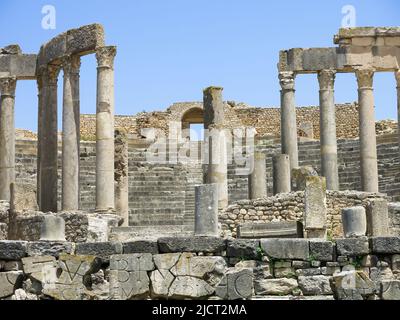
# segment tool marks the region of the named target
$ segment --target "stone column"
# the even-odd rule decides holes
[[[62,208],[64,211],[79,210],[79,200],[80,196],[79,187],[80,133],[80,117],[79,94],[79,79],[80,57],[76,56],[66,57],[63,61],[64,80],[63,87],[63,116],[62,120],[63,124],[62,149]]]
[[[114,65],[114,60],[116,53],[116,47],[104,47],[97,49],[96,56],[98,64],[97,73],[97,97],[96,120],[96,211],[103,212],[114,211],[114,144]]]
[[[367,235],[371,237],[381,237],[390,236],[389,226],[388,203],[386,199],[372,199],[366,209],[367,223]]]
[[[281,142],[282,154],[286,154],[289,155],[291,169],[297,167],[298,167],[298,152],[297,131],[296,116],[295,95],[294,84],[295,74],[292,72],[280,72],[279,77],[281,88]]]
[[[200,236],[218,236],[218,188],[217,184],[205,184],[203,185],[195,186],[195,235]]]
[[[37,133],[37,172],[36,176],[37,184],[37,188],[36,192],[37,196],[37,202],[40,209],[41,205],[41,203],[40,205],[41,199],[41,174],[40,172],[41,154],[42,128],[42,124],[43,110],[44,108],[43,103],[44,99],[43,98],[44,94],[43,77],[43,73],[39,71],[39,76],[37,77],[38,97],[38,118],[37,122],[38,126]]]
[[[249,182],[248,189],[249,187],[249,199],[255,199],[262,198],[267,196],[267,192],[266,169],[266,157],[264,153],[260,152],[254,152],[253,159],[253,169],[251,173],[248,178]]]
[[[291,191],[291,173],[289,156],[285,154],[278,154],[273,157],[273,185],[274,195],[281,193],[286,193]]]
[[[323,70],[318,73],[318,78],[320,89],[319,93],[320,105],[320,126],[321,164],[322,176],[326,177],[326,185],[328,190],[339,190],[339,183],[337,159],[336,122],[334,96],[334,81],[336,72],[333,70]]]
[[[115,190],[115,201],[116,213],[121,216],[124,220],[122,226],[129,226],[129,199],[128,176],[128,143],[127,139],[126,134],[122,129],[116,129],[115,132],[115,183],[116,181]]]
[[[40,175],[40,210],[44,212],[57,212],[58,188],[58,135],[57,112],[57,86],[59,70],[60,70],[59,66],[50,65],[43,71],[42,78],[43,82],[42,97],[42,107],[41,114],[39,114],[41,123],[40,149],[40,163],[38,163]]]
[[[395,73],[396,84],[397,92],[397,104],[398,122],[398,128],[399,144],[400,147],[400,70],[397,70]]]
[[[358,84],[358,91],[360,140],[360,154],[361,164],[360,162],[362,187],[363,191],[370,192],[378,192],[378,172],[377,159],[376,136],[375,125],[374,108],[373,85],[373,78],[374,72],[371,70],[358,70],[356,73]]]
[[[205,182],[209,184],[214,183],[218,185],[218,208],[220,209],[225,208],[228,204],[228,189],[227,166],[227,138],[226,133],[224,130],[224,104],[222,98],[222,94],[223,88],[219,87],[209,87],[203,90],[204,120],[205,129],[209,131],[205,135],[205,139],[209,140],[204,144],[207,149],[206,154],[208,154],[208,167]]]
[[[10,184],[15,182],[15,131],[14,110],[16,83],[16,78],[2,78],[0,81],[1,98],[0,107],[0,200],[5,200],[10,201]]]

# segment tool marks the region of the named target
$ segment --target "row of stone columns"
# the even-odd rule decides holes
[[[57,89],[58,73],[62,69],[64,74],[63,91],[63,119],[62,124],[63,128],[62,147],[62,211],[78,210],[80,197],[79,184],[80,132],[80,109],[79,84],[80,56],[65,56],[59,65],[51,65],[41,68],[38,79],[39,101],[38,138],[38,201],[42,211],[57,211],[58,161]],[[96,56],[98,64],[97,73],[96,133],[96,212],[106,212],[115,210],[114,197],[114,69],[113,65],[116,52],[116,47],[103,47],[96,50]]]
[[[374,70],[360,69],[355,72],[358,85],[359,123],[360,155],[360,161],[362,188],[363,191],[374,192],[378,192],[378,174],[376,140],[374,108],[373,83]],[[326,177],[327,189],[332,190],[339,190],[339,185],[337,155],[337,145],[335,111],[334,92],[335,70],[322,70],[318,72],[320,108],[320,133],[321,155],[321,168],[322,176]],[[282,153],[289,156],[291,168],[298,167],[298,150],[297,137],[296,110],[294,94],[294,88],[295,72],[280,72],[279,77],[281,88],[281,135]],[[399,129],[400,127],[400,71],[396,71],[395,75],[397,83],[398,109]],[[399,144],[400,142],[400,129],[399,131]]]

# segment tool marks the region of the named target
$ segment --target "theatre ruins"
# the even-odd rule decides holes
[[[400,27],[370,27],[342,28],[334,38],[335,46],[327,48],[294,48],[277,52],[278,69],[276,76],[281,88],[281,105],[277,107],[257,107],[223,98],[223,87],[209,86],[203,90],[203,102],[176,102],[163,111],[143,112],[130,116],[115,116],[114,87],[114,60],[118,58],[116,46],[106,44],[103,27],[97,23],[64,32],[42,45],[38,54],[24,54],[19,45],[10,45],[0,50],[0,300],[126,300],[131,299],[296,300],[400,300],[400,141],[399,120],[375,121],[373,79],[377,72],[393,73],[393,90],[397,90],[397,110],[400,110]],[[14,128],[14,111],[17,81],[37,81],[37,132]],[[96,114],[80,114],[80,74],[81,56],[95,54],[97,65]],[[315,74],[319,85],[319,106],[297,106],[295,98],[295,81],[304,74]],[[338,104],[334,100],[335,75],[339,73],[353,73],[358,86],[358,101]],[[62,128],[58,127],[58,94],[62,94]],[[62,92],[58,92],[58,80],[62,71]]]

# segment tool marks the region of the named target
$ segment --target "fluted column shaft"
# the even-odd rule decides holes
[[[0,79],[1,100],[0,105],[0,200],[5,200],[10,201],[10,184],[15,182],[15,131],[14,110],[15,100],[16,78],[4,78]]]
[[[80,117],[79,94],[79,79],[80,57],[76,56],[66,57],[63,61],[64,80],[63,87],[63,112],[62,161],[62,209],[65,211],[79,209],[79,168],[80,152],[79,148],[80,144]]]
[[[112,211],[115,209],[114,190],[114,60],[116,53],[116,47],[105,47],[97,49],[96,56],[98,64],[97,73],[97,96],[96,119],[96,211],[103,212]]]
[[[356,73],[358,84],[359,122],[360,133],[360,161],[362,187],[363,191],[372,192],[378,192],[378,173],[377,158],[376,137],[375,124],[374,107],[373,84],[373,78],[374,72],[371,70],[358,70]]]
[[[291,169],[297,167],[298,167],[298,153],[297,130],[296,117],[295,94],[294,86],[295,74],[292,72],[280,72],[279,77],[281,88],[281,142],[282,154],[288,154],[289,156]]]
[[[335,70],[323,70],[318,73],[319,88],[320,87],[319,93],[320,107],[320,126],[321,162],[322,176],[326,177],[327,189],[330,190],[339,190],[339,183],[337,159],[336,119],[335,114],[334,92]]]
[[[42,91],[42,103],[41,112],[39,113],[41,123],[40,128],[41,126],[40,159],[39,168],[40,176],[40,205],[41,211],[46,212],[50,211],[57,212],[58,188],[58,135],[57,112],[57,89],[58,77],[60,66],[50,65],[43,70],[42,79],[43,88]]]

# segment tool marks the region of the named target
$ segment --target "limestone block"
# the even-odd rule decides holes
[[[306,181],[305,192],[305,198],[304,227],[307,232],[307,237],[310,238],[309,231],[313,232],[316,230],[323,230],[320,237],[325,238],[325,234],[327,219],[326,194],[326,179],[323,177],[313,176],[309,176],[304,180]]]
[[[42,241],[65,241],[65,222],[63,218],[49,215],[45,215],[43,219],[41,226],[40,239]]]
[[[37,202],[36,186],[32,184],[24,183],[16,183],[14,189],[14,204],[16,212],[29,211],[38,211],[39,209]]]
[[[146,271],[151,271],[154,269],[154,265],[152,255],[148,253],[142,253],[140,254],[125,254],[127,255],[120,254],[111,256],[110,261],[110,294],[112,299],[123,300],[142,298],[148,296],[150,292],[150,280]]]
[[[20,260],[21,258],[26,256],[27,252],[27,242],[25,241],[15,241],[3,240],[5,241],[0,241],[0,260]]]
[[[208,237],[163,237],[158,239],[158,244],[160,253],[186,252],[197,252],[220,253],[226,250],[226,243],[224,239],[216,237]]]
[[[148,253],[157,254],[158,252],[158,245],[156,240],[133,240],[135,241],[131,241],[122,243],[123,248],[123,252],[124,254],[137,253]]]
[[[371,248],[372,252],[382,254],[380,253],[387,254],[399,254],[400,252],[400,237],[372,237],[370,240]]]
[[[110,269],[113,270],[136,271],[149,271],[154,270],[154,265],[152,255],[149,253],[141,253],[137,254],[120,254],[112,255],[110,259]]]
[[[314,258],[313,259],[321,261],[331,261],[333,260],[334,248],[334,243],[333,243],[329,241],[324,241],[316,239],[310,239],[310,256]]]
[[[21,271],[12,271],[10,272],[1,272],[0,275],[0,298],[4,298],[13,295],[14,291],[22,285],[23,276],[23,272]]]
[[[255,295],[287,295],[292,293],[292,291],[298,288],[298,283],[296,279],[290,278],[281,278],[277,279],[267,279],[255,281],[254,285],[255,287]]]
[[[169,270],[174,266],[175,266],[179,259],[181,255],[180,253],[167,253],[165,254],[159,254],[153,255],[154,264],[158,270]]]
[[[337,251],[338,255],[347,256],[351,256],[366,255],[370,252],[369,247],[368,238],[366,237],[362,237],[358,238],[338,239],[336,241]]]
[[[400,280],[383,280],[381,283],[381,291],[382,299],[385,300],[400,300]]]
[[[316,177],[319,175],[318,174],[314,168],[310,166],[302,166],[297,168],[293,168],[291,171],[293,190],[298,191],[302,191],[306,189],[306,182],[308,177]]]
[[[230,268],[225,274],[221,281],[215,290],[217,296],[223,299],[228,300],[246,299],[250,298],[253,293],[253,273],[251,269],[242,269]]]
[[[11,300],[21,301],[24,300],[39,300],[37,295],[29,293],[22,289],[16,289],[14,293],[15,294],[11,296]]]
[[[214,183],[212,184],[207,184],[195,186],[195,235],[204,236],[218,236],[218,185]]]
[[[39,281],[43,283],[50,283],[51,280],[54,279],[53,281],[55,282],[57,268],[58,264],[57,265],[55,257],[51,256],[36,256],[34,257],[30,257],[22,258],[23,269],[25,274],[28,275],[34,279]]]
[[[22,265],[21,261],[6,261],[3,267],[4,271],[17,271],[22,270]]]
[[[365,236],[367,229],[366,215],[364,207],[358,206],[360,207],[356,207],[346,208],[342,209],[342,220],[344,236],[347,238],[354,237]]]
[[[175,279],[170,288],[169,293],[169,297],[173,299],[182,299],[189,298],[196,299],[203,298],[209,296],[214,293],[215,289],[211,286],[205,281],[194,277],[186,276],[179,276],[175,278]]]
[[[288,259],[309,260],[309,241],[305,239],[261,239],[261,246],[267,256],[277,259]]]
[[[312,268],[298,269],[296,270],[296,274],[298,277],[301,276],[312,276],[321,275],[322,273],[322,269],[318,267],[319,268]]]
[[[322,275],[317,275],[313,276],[308,276],[310,277],[303,276],[299,276],[298,279],[299,288],[301,289],[304,295],[331,295],[332,291],[330,285],[329,277]]]
[[[322,70],[336,69],[338,64],[337,60],[338,60],[336,48],[311,48],[309,49],[303,49],[302,62],[302,69],[307,70],[313,70],[317,71]]]
[[[27,252],[28,256],[53,256],[58,258],[60,254],[74,254],[75,250],[75,244],[71,242],[43,241],[35,241],[33,242],[28,242],[27,247]]]
[[[303,224],[299,221],[278,221],[280,222],[256,223],[242,223],[238,225],[238,238],[254,238],[252,239],[261,238],[303,238]]]
[[[235,268],[238,269],[252,269],[254,277],[258,280],[261,279],[268,279],[273,278],[272,271],[272,267],[271,267],[269,262],[265,262],[253,260],[243,260],[235,264]]]
[[[43,284],[43,294],[44,294],[58,300],[81,300],[85,294],[86,288],[84,284],[84,277],[96,272],[100,269],[101,263],[100,259],[99,259],[94,256],[70,255],[66,254],[60,254],[58,263],[61,270],[55,283],[50,281]]]
[[[373,199],[367,207],[366,213],[367,215],[367,232],[368,236],[389,236],[389,224],[388,207],[388,203],[386,199]]]
[[[398,254],[396,254],[392,256],[392,270],[396,271],[400,271],[400,255]]]
[[[151,284],[151,293],[152,297],[168,297],[170,287],[175,278],[172,274],[168,269],[157,269],[159,270],[152,271],[150,276]]]
[[[341,300],[362,300],[367,297],[374,295],[376,290],[374,282],[362,271],[356,271],[344,271],[335,275],[331,279],[331,287],[333,292],[336,299]]]
[[[0,241],[2,240],[6,240],[8,236],[8,225],[5,223],[0,223]]]
[[[234,240],[228,240],[227,243],[227,256],[230,257],[236,257],[248,260],[249,259],[256,259],[260,257],[260,242],[261,241],[257,240],[232,239]]]
[[[10,56],[9,63],[9,69],[10,74],[16,76],[17,78],[34,79],[36,78],[36,68],[37,54],[23,54],[21,55],[14,55]]]
[[[98,257],[104,260],[110,260],[111,255],[121,254],[123,249],[121,243],[117,242],[89,242],[85,243],[76,243],[76,254],[85,255],[93,255]]]

